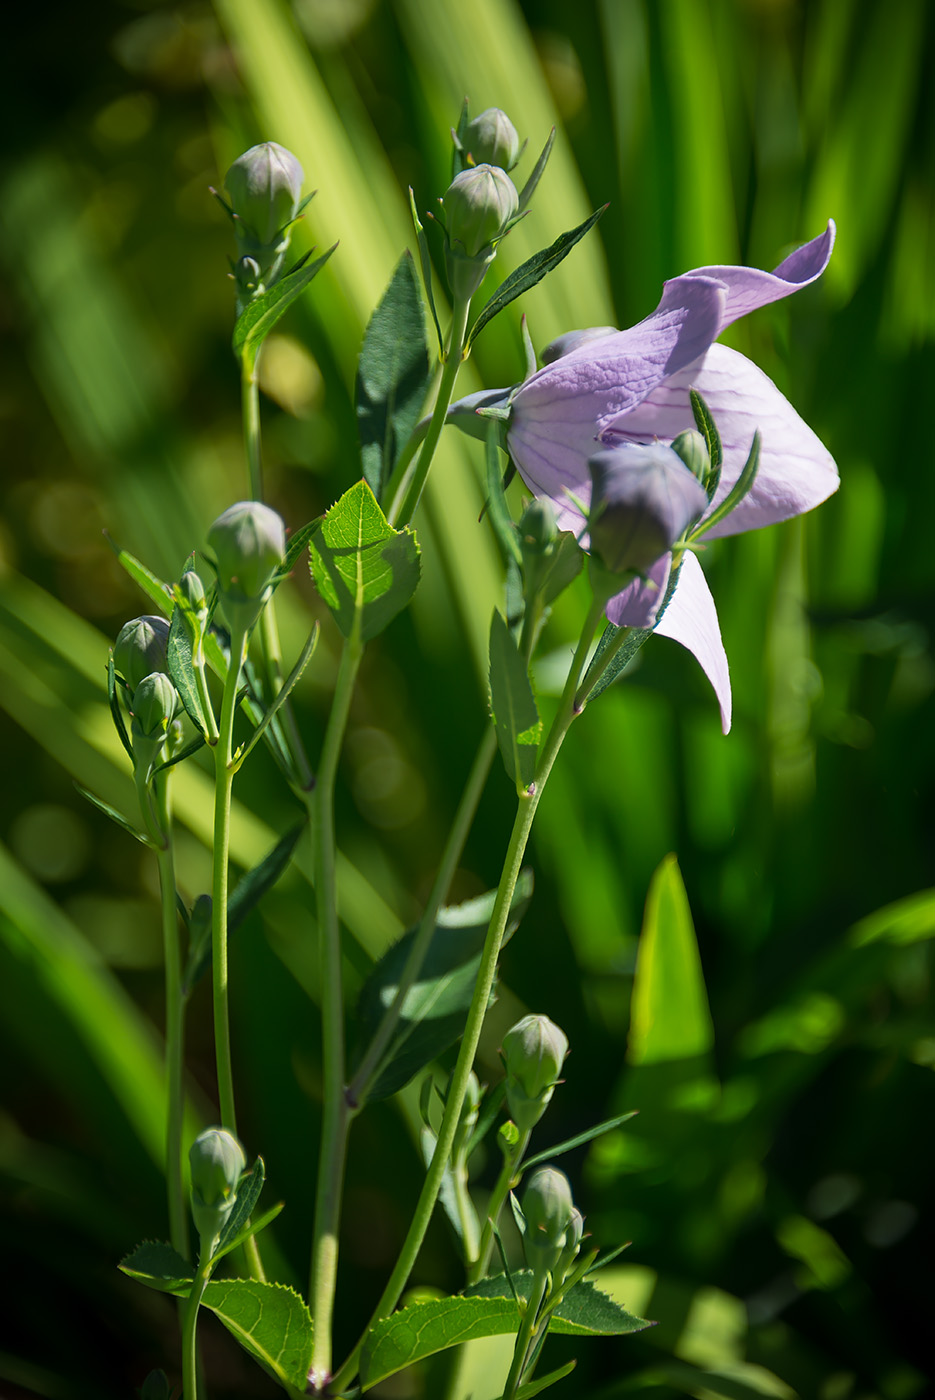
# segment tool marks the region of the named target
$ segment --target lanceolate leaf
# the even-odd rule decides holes
[[[291,1289],[282,1285],[241,1279],[208,1282],[201,1304],[213,1311],[246,1351],[293,1395],[305,1395],[312,1356],[313,1324],[309,1311],[301,1297]]]
[[[516,1393],[516,1400],[533,1400],[534,1396],[538,1395],[567,1376],[575,1369],[576,1361],[572,1360],[560,1368],[535,1380],[520,1386]]]
[[[411,530],[396,531],[390,527],[369,485],[363,480],[348,490],[331,508],[310,544],[311,567],[316,586],[331,610],[343,634],[350,638],[357,619],[361,640],[367,641],[383,630],[412,597],[420,577],[419,547]]]
[[[105,531],[105,537],[121,565],[127,573],[166,616],[171,616],[174,606],[170,587],[125,549],[121,549]]]
[[[371,1332],[363,1352],[360,1372],[365,1390],[420,1359],[469,1340],[518,1332],[521,1317],[505,1275],[497,1275],[465,1290],[463,1294],[434,1301],[413,1304],[378,1323]],[[578,1336],[624,1335],[645,1329],[652,1324],[630,1314],[587,1282],[574,1286],[551,1316],[551,1331]],[[527,1301],[531,1294],[533,1275],[526,1269],[512,1276],[519,1297]]]
[[[322,268],[336,248],[336,243],[320,257],[287,275],[246,307],[235,323],[232,344],[235,355],[250,368],[254,365],[263,341],[284,313]]]
[[[418,241],[420,256],[420,263],[423,285],[435,327],[439,356],[443,351],[443,338],[435,304],[432,282],[432,264],[427,239],[416,209],[413,187],[409,187],[409,196],[412,218]]]
[[[289,538],[285,560],[281,572],[287,576],[296,565],[301,555],[307,547],[311,538],[320,525],[323,517],[318,517],[293,533]]]
[[[185,709],[201,735],[207,730],[207,723],[202,707],[193,660],[193,651],[190,624],[186,618],[183,605],[179,604],[173,610],[166,650],[166,660],[168,673],[181,699]]]
[[[401,1018],[387,1050],[379,1076],[368,1091],[368,1099],[379,1099],[393,1094],[458,1038],[473,994],[480,957],[496,897],[493,891],[441,912],[418,978],[404,1000]],[[388,950],[373,969],[360,991],[357,1019],[361,1047],[368,1045],[394,997],[417,930],[413,928]],[[524,914],[532,894],[532,875],[524,870],[517,883],[505,937],[509,939]]]
[[[512,558],[517,565],[522,564],[522,554],[517,530],[512,520],[504,492],[504,479],[501,471],[498,444],[500,435],[498,422],[492,419],[487,423],[486,456],[487,511],[497,539],[507,559]]]
[[[542,727],[525,666],[508,627],[501,615],[495,611],[492,620],[490,638],[490,689],[491,707],[501,753],[509,776],[520,790],[528,788],[535,775],[538,747]]]
[[[468,350],[478,334],[495,316],[520,295],[534,286],[563,261],[571,250],[597,222],[608,206],[604,205],[576,228],[561,235],[550,247],[535,254],[511,274],[501,285],[481,311],[471,329],[467,344]]]
[[[113,720],[120,740],[132,763],[135,762],[131,744],[122,712],[120,708],[113,654],[112,649],[108,655],[107,675],[107,682],[109,703]]]
[[[366,331],[357,370],[356,403],[363,476],[379,501],[386,483],[420,415],[431,376],[422,301],[411,254],[407,250],[398,263],[385,294],[373,314]]]
[[[243,1176],[238,1186],[234,1207],[220,1236],[215,1254],[225,1251],[230,1242],[244,1226],[249,1219],[260,1195],[265,1181],[265,1165],[262,1158],[258,1156],[250,1173]]]
[[[626,637],[594,685],[587,692],[587,702],[590,703],[618,678],[652,634],[653,629],[640,629],[632,628]],[[585,674],[583,686],[587,686],[588,680],[602,665],[605,653],[615,641],[621,629],[608,623]],[[673,566],[662,603],[656,615],[656,624],[660,621],[673,595],[678,578],[678,566]]]
[[[79,784],[74,783],[76,790],[95,807],[107,816],[125,831],[143,844],[152,848],[153,844],[149,837],[135,827],[116,809],[104,802]]]

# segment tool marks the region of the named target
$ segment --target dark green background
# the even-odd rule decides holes
[[[706,564],[732,666],[736,724],[723,739],[713,698],[691,657],[661,639],[573,731],[536,825],[534,905],[504,959],[505,994],[482,1050],[484,1073],[495,1077],[498,1034],[524,1008],[546,1012],[565,1028],[574,1050],[539,1145],[636,1106],[639,1129],[565,1163],[598,1244],[630,1238],[653,1334],[583,1347],[567,1396],[790,1394],[737,1361],[764,1366],[802,1397],[899,1400],[925,1394],[932,1306],[933,886],[933,457],[929,410],[935,373],[933,12],[925,0],[605,0],[602,4],[221,0],[217,5],[43,5],[8,41],[0,218],[3,457],[0,539],[0,692],[5,783],[0,798],[1,1234],[8,1298],[0,1315],[0,1378],[5,1398],[125,1396],[155,1364],[177,1372],[172,1306],[117,1274],[115,1260],[142,1237],[165,1234],[158,1155],[161,982],[155,877],[144,852],[75,795],[72,778],[129,811],[132,787],[105,710],[106,639],[145,606],[101,539],[102,527],[161,574],[173,576],[217,512],[246,492],[231,334],[230,230],[207,190],[244,146],[271,137],[295,149],[317,194],[296,242],[342,245],[267,357],[264,428],[270,498],[293,528],[314,517],[358,476],[351,386],[362,329],[408,236],[405,187],[425,210],[443,190],[459,100],[505,106],[535,153],[555,121],[557,149],[530,216],[503,247],[505,270],[610,200],[598,230],[523,305],[537,346],[572,326],[634,322],[655,307],[663,279],[707,262],[772,266],[834,216],[840,233],[831,268],[818,285],[735,326],[728,340],[760,363],[834,452],[843,485],[813,518],[715,545]],[[418,908],[484,721],[482,643],[500,582],[487,526],[479,526],[481,452],[458,441],[440,454],[424,519],[425,579],[414,609],[367,653],[339,793],[339,843],[361,872],[348,981]],[[275,1230],[284,1273],[304,1278],[319,1113],[314,955],[306,883],[291,872],[233,950],[235,1048],[247,1148],[262,1152],[287,1210]],[[653,870],[675,851],[693,910],[715,1029],[716,1093],[691,1094],[711,1065],[626,1066],[629,995],[643,904]],[[420,1174],[405,1118],[390,1103],[362,1117],[353,1134],[337,1347],[351,1343],[391,1264]],[[241,780],[235,859],[255,861],[296,813],[264,754]],[[513,809],[508,782],[495,771],[456,883],[461,898],[494,884]],[[208,785],[190,780],[180,839],[180,881],[189,899],[207,886]],[[514,306],[477,342],[473,386],[511,383],[522,373],[518,313]],[[266,1381],[207,1327],[213,1394],[266,1394]],[[190,1015],[190,1060],[200,1112],[211,1119],[210,1007],[201,989]],[[314,755],[326,710],[335,637],[329,631],[298,703]],[[420,1279],[455,1290],[460,1276],[441,1223],[420,1264]],[[299,578],[281,616],[287,649],[298,651],[315,598]],[[558,607],[545,650],[565,650],[584,606],[578,591]],[[409,1393],[440,1393],[437,1372]]]

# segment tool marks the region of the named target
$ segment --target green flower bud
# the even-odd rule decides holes
[[[542,558],[550,553],[558,537],[558,530],[555,509],[551,501],[546,496],[533,499],[525,509],[519,521],[519,531],[521,544],[524,556]]]
[[[452,248],[471,259],[491,252],[492,246],[505,232],[508,224],[518,212],[518,195],[510,177],[501,169],[491,164],[481,164],[463,171],[453,180],[443,199],[447,222],[448,243]]]
[[[164,1371],[157,1369],[150,1372],[137,1392],[141,1400],[170,1400],[171,1388],[167,1377]]]
[[[703,437],[697,430],[686,430],[674,438],[670,446],[703,487],[707,484],[711,469],[710,457]]]
[[[533,1174],[524,1194],[522,1204],[526,1227],[523,1239],[525,1255],[530,1268],[538,1274],[555,1272],[574,1231],[576,1213],[567,1176],[555,1168],[543,1167]]]
[[[200,1133],[190,1148],[192,1214],[204,1249],[210,1249],[228,1220],[235,1203],[238,1183],[246,1168],[246,1160],[240,1144],[232,1134],[221,1128],[210,1128]]]
[[[160,741],[164,738],[180,704],[178,693],[168,676],[159,671],[145,677],[134,690],[132,703],[133,725],[133,736]]]
[[[232,209],[256,243],[266,246],[274,244],[282,232],[297,215],[304,175],[301,165],[291,152],[274,142],[265,142],[249,149],[232,164],[225,177],[225,186],[230,197]]]
[[[163,618],[153,615],[144,615],[124,624],[119,633],[114,648],[114,668],[126,680],[132,695],[142,680],[154,672],[166,670],[166,648],[171,624]]]
[[[508,171],[515,166],[520,154],[520,141],[515,128],[506,113],[498,108],[489,108],[470,121],[465,130],[462,143],[464,148],[471,156],[475,165],[486,164]]]
[[[219,590],[229,625],[247,630],[256,619],[266,599],[270,582],[285,558],[285,531],[282,519],[275,511],[255,500],[235,504],[222,513],[209,529],[208,542],[216,555]]]
[[[550,1101],[568,1049],[567,1037],[547,1016],[530,1014],[512,1027],[504,1037],[502,1051],[506,1072],[506,1098],[510,1116],[522,1132],[529,1132],[543,1115]]]

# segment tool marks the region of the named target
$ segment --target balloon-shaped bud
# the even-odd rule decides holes
[[[455,177],[443,198],[449,243],[472,259],[487,251],[503,235],[509,223],[518,213],[518,194],[508,175],[499,167],[484,163],[465,170]]]
[[[630,444],[601,450],[589,459],[592,487],[589,527],[591,550],[598,555],[605,568],[613,573],[644,573],[684,535],[685,529],[707,509],[708,499],[702,486],[671,448],[658,443],[647,445]]]
[[[506,1073],[506,1098],[510,1116],[522,1132],[529,1132],[543,1115],[550,1101],[568,1051],[568,1039],[557,1025],[544,1015],[529,1015],[522,1019],[508,1031],[503,1040],[502,1052]]]
[[[143,615],[124,624],[117,637],[114,649],[114,667],[128,684],[132,695],[142,680],[154,672],[166,670],[166,651],[170,625],[166,619],[155,615]]]
[[[574,1230],[576,1211],[573,1203],[570,1184],[563,1172],[551,1167],[545,1167],[536,1171],[530,1179],[523,1196],[522,1207],[526,1225],[523,1242],[527,1262],[535,1274],[555,1272]]]
[[[161,740],[165,738],[169,726],[174,718],[180,703],[178,694],[171,680],[163,673],[157,672],[143,678],[133,693],[132,708],[134,738],[138,735],[145,739]]]
[[[289,150],[274,142],[265,142],[251,148],[235,160],[225,176],[225,184],[233,211],[255,240],[260,245],[273,245],[283,230],[297,215],[304,173],[298,160]]]
[[[285,529],[281,517],[270,508],[255,500],[235,504],[222,513],[209,529],[208,542],[215,554],[218,573],[218,587],[228,621],[232,627],[247,628],[255,621],[266,598],[270,582],[285,558]]]
[[[160,1369],[156,1369],[149,1372],[137,1392],[141,1400],[170,1400],[171,1394],[171,1388],[165,1372]]]
[[[704,488],[707,484],[711,470],[711,462],[704,436],[696,430],[685,430],[672,440],[671,448]]]
[[[520,142],[515,127],[505,112],[498,108],[489,108],[468,122],[462,138],[463,149],[473,158],[475,165],[486,164],[508,171],[515,166],[520,154]]]
[[[235,1137],[226,1130],[215,1127],[203,1131],[195,1140],[190,1150],[192,1214],[204,1250],[211,1247],[226,1223],[234,1207],[238,1183],[247,1166],[242,1147]]]
[[[547,497],[536,497],[528,504],[521,517],[518,525],[521,545],[524,555],[530,560],[534,557],[542,558],[550,553],[558,537],[558,528],[555,507]]]

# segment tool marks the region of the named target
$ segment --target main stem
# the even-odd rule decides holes
[[[363,648],[357,629],[344,645],[312,803],[316,905],[319,943],[323,1054],[323,1115],[310,1276],[310,1303],[315,1325],[311,1375],[314,1387],[320,1392],[330,1379],[332,1359],[331,1331],[338,1258],[338,1233],[350,1110],[345,1093],[344,1015],[340,935],[337,908],[334,807],[336,772]]]
[[[486,1012],[514,891],[537,807],[558,752],[575,714],[575,692],[587,654],[604,606],[596,602],[591,606],[538,768],[535,782],[521,795],[504,863],[459,1053],[449,1086],[435,1150],[401,1254],[363,1337],[335,1377],[336,1390],[347,1384],[356,1372],[363,1341],[372,1326],[392,1311],[405,1287],[426,1234],[450,1156]]]
[[[174,1249],[184,1258],[188,1257],[188,1218],[184,1200],[182,1178],[182,1132],[184,1099],[183,1076],[184,1052],[184,1011],[181,987],[181,956],[169,795],[169,770],[157,778],[156,802],[165,844],[157,849],[161,897],[166,1010],[165,1018],[167,1106],[166,1167],[170,1239]]]
[[[182,1400],[197,1400],[197,1321],[200,1302],[210,1275],[210,1259],[206,1250],[206,1259],[199,1267],[185,1306],[183,1324],[182,1360],[183,1374]]]
[[[456,299],[452,309],[452,318],[443,370],[436,399],[428,429],[415,467],[404,477],[399,490],[388,511],[388,521],[394,528],[402,528],[411,522],[417,509],[453,394],[455,384],[462,360],[470,303],[470,299]]]
[[[237,1131],[231,1051],[228,988],[228,894],[231,797],[234,773],[232,745],[233,725],[239,681],[246,648],[246,635],[232,633],[230,641],[230,661],[224,685],[217,743],[215,747],[215,803],[212,894],[212,975],[216,1063],[221,1125],[235,1136]]]
[[[502,1400],[513,1400],[522,1379],[535,1330],[538,1313],[548,1282],[548,1274],[544,1273],[534,1279],[533,1290],[529,1299],[516,1340],[512,1364],[503,1394]]]

